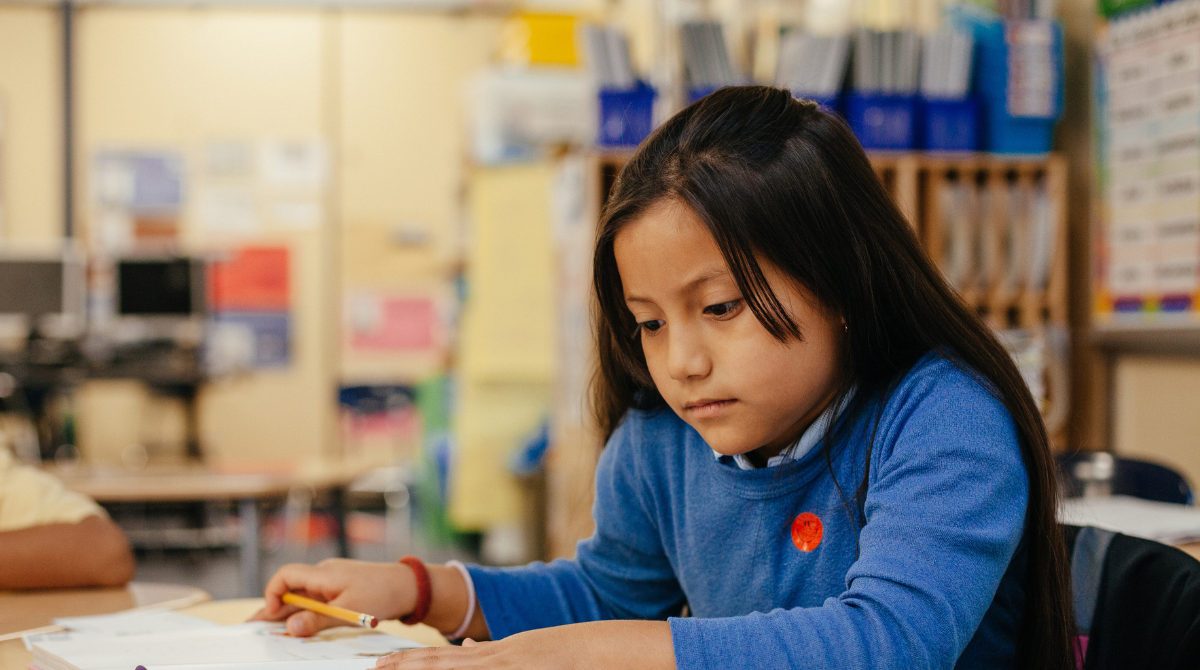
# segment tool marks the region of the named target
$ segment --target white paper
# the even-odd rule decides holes
[[[211,178],[248,180],[253,178],[254,172],[254,152],[252,144],[242,141],[214,141],[206,144],[205,149],[205,161],[206,175]]]
[[[318,227],[321,220],[321,207],[319,202],[312,200],[284,200],[274,203],[272,209],[274,222],[280,226],[295,229],[309,229]]]
[[[144,666],[146,670],[198,670],[201,666],[206,670],[290,670],[297,666],[291,661],[282,661],[278,662],[215,664],[207,664],[203,666],[191,665],[158,665]],[[303,670],[366,670],[373,669],[376,663],[374,658],[363,659],[306,661],[302,666]]]
[[[376,658],[404,649],[421,647],[418,643],[398,637],[366,630],[345,628],[333,629],[313,638],[298,638],[285,635],[283,624],[254,622],[232,626],[224,626],[205,631],[193,630],[147,635],[97,637],[41,643],[34,646],[35,663],[46,670],[63,667],[63,663],[84,670],[129,670],[136,667],[181,666],[195,667],[221,665],[240,667],[251,664],[289,664],[293,667],[308,667],[300,661],[366,661],[362,668],[373,667]],[[352,666],[337,666],[337,670],[355,670]],[[322,670],[335,670],[319,665]]]
[[[203,192],[200,203],[199,222],[203,230],[250,235],[258,232],[258,218],[256,212],[254,193],[249,188],[210,187]]]
[[[70,641],[89,638],[183,632],[218,628],[217,624],[195,617],[168,610],[135,610],[102,615],[57,618],[52,620],[54,624],[69,630],[23,636],[25,648],[31,650],[35,644]]]
[[[265,141],[262,146],[262,175],[265,183],[273,188],[315,190],[324,186],[327,178],[327,151],[324,143],[318,140],[306,141]]]
[[[189,630],[218,628],[217,624],[206,620],[173,611],[130,611],[103,615],[59,618],[53,619],[53,623],[68,629],[72,632],[119,636],[175,632]]]
[[[1059,523],[1083,526],[1092,526],[1168,544],[1182,544],[1200,539],[1200,509],[1191,506],[1150,501],[1132,497],[1119,495],[1084,498],[1070,498],[1063,501],[1058,510]]]

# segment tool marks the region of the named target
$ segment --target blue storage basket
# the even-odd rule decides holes
[[[962,151],[976,151],[980,148],[981,127],[978,100],[968,98],[960,100],[946,100],[922,99],[920,119],[921,145],[925,150],[953,152]]]
[[[1052,147],[1053,132],[1056,118],[1014,117],[1008,114],[1002,101],[998,104],[990,104],[987,109],[986,118],[986,150],[995,153],[1026,154],[1037,154],[1049,152]]]
[[[639,145],[653,130],[653,105],[656,94],[654,88],[642,81],[638,81],[635,87],[627,90],[603,89],[599,92],[600,115],[598,145],[609,147],[631,147]]]
[[[688,89],[688,103],[691,104],[725,86],[726,85],[705,85],[703,86],[697,86]]]
[[[854,93],[848,98],[848,118],[851,128],[865,149],[892,150],[907,150],[916,147],[915,136],[916,98],[912,96],[893,96]]]
[[[975,75],[975,90],[985,108],[984,118],[983,149],[998,153],[1045,153],[1051,150],[1054,125],[1063,108],[1063,35],[1061,23],[1053,21],[1051,55],[1056,78],[1056,86],[1053,94],[1054,107],[1046,117],[1015,117],[1009,114],[1007,102],[1009,48],[1006,39],[1006,25],[1000,18],[963,14],[958,14],[959,24],[971,30],[976,40]]]

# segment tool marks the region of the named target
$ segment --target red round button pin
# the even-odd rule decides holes
[[[804,512],[797,516],[793,522],[791,532],[793,542],[798,549],[804,552],[809,552],[817,548],[823,538],[823,524],[815,514]]]

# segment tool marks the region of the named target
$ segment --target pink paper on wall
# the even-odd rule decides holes
[[[389,296],[358,296],[351,302],[348,323],[348,340],[351,349],[359,351],[394,351],[430,349],[436,346],[438,326],[437,310],[433,299]]]

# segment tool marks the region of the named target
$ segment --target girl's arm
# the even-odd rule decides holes
[[[328,559],[316,565],[292,564],[283,566],[271,579],[264,592],[266,606],[251,619],[278,621],[286,621],[289,633],[299,636],[311,636],[323,629],[346,624],[340,621],[284,604],[281,599],[285,593],[291,592],[356,611],[368,613],[382,619],[398,619],[410,613],[415,607],[417,595],[416,577],[411,567],[400,563],[376,563],[344,559]],[[468,609],[468,589],[458,570],[452,567],[431,564],[427,566],[431,583],[431,608],[424,622],[446,634],[458,629]],[[481,610],[477,606],[465,636],[480,640],[491,639]]]
[[[865,506],[867,521],[860,535],[860,556],[847,573],[847,591],[819,606],[724,618],[672,618],[666,626],[659,622],[597,622],[523,633],[477,647],[404,652],[380,663],[399,670],[425,670],[455,668],[550,670],[593,668],[673,667],[683,670],[764,670],[771,668],[951,669],[958,663],[994,598],[1009,599],[1019,613],[1020,593],[996,593],[1006,569],[1020,580],[1024,567],[1021,560],[1012,560],[1022,534],[1028,486],[1012,423],[1006,411],[977,384],[965,381],[948,394],[930,398],[919,389],[906,389],[895,421],[882,425],[876,438],[871,487]],[[1018,615],[990,627],[986,658],[961,658],[964,666],[1012,667],[1012,645],[1020,624]]]
[[[598,464],[594,513],[596,533],[579,545],[576,559],[531,564],[521,568],[469,568],[477,596],[477,608],[466,636],[476,639],[499,639],[537,629],[618,618],[662,621],[680,611],[685,600],[666,555],[637,468],[634,440],[640,433],[634,416],[613,435]],[[283,605],[279,598],[288,591],[386,619],[399,618],[414,609],[416,597],[415,577],[408,566],[332,559],[315,566],[291,565],[281,568],[266,588],[266,606],[255,618],[287,621],[290,632],[307,636],[339,622]],[[426,622],[446,634],[457,629],[467,611],[467,588],[457,569],[430,565],[432,603]]]
[[[460,647],[435,647],[405,651],[380,659],[376,665],[383,670],[579,670],[590,668],[606,670],[675,670],[675,663],[669,623],[663,622],[614,620],[575,624],[563,627],[533,630],[494,642],[475,643],[469,639]]]
[[[670,626],[664,621],[594,621],[559,627],[531,629],[496,642],[475,642],[491,638],[481,609],[477,607],[463,647],[434,647],[412,650],[380,659],[379,666],[391,669],[479,669],[564,670],[589,667],[617,670],[673,670],[675,666]],[[415,607],[416,581],[412,569],[402,564],[387,564],[329,558],[316,566],[290,565],[280,569],[266,589],[267,606],[253,618],[268,620],[286,620],[289,632],[303,637],[345,623],[283,604],[279,599],[288,590],[387,619],[399,618]],[[467,588],[457,568],[428,565],[434,597],[425,623],[447,634],[460,625],[467,609]]]
[[[105,516],[91,515],[76,523],[56,523],[0,532],[0,589],[20,589],[123,585],[132,578],[134,571],[134,557],[125,536],[118,526]]]

